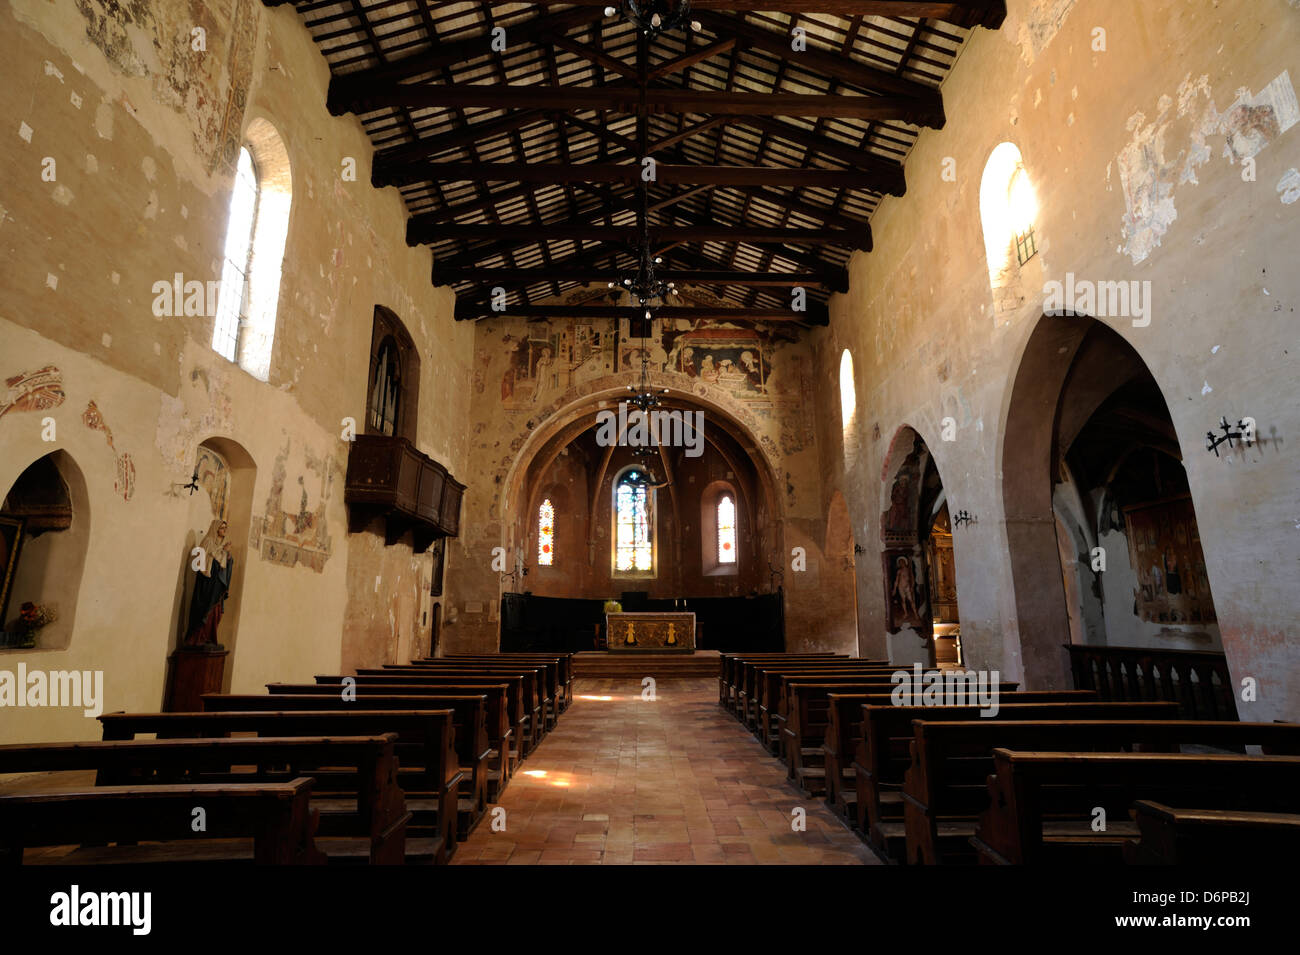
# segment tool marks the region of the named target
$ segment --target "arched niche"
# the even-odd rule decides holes
[[[913,428],[904,424],[893,436],[882,473],[885,508],[881,515],[881,556],[888,644],[891,661],[901,664],[918,663],[929,666],[939,663],[956,663],[959,658],[959,622],[951,521],[945,489],[935,460],[924,438]]]
[[[196,579],[193,567],[195,548],[199,547],[214,521],[224,521],[227,526],[225,538],[232,558],[232,569],[228,593],[216,634],[217,641],[227,650],[220,680],[222,692],[229,691],[238,639],[251,527],[256,465],[250,453],[238,442],[222,436],[213,436],[202,441],[195,449],[193,479],[197,486],[187,494],[186,535],[179,556],[173,616],[175,624],[169,652],[182,647],[188,632]],[[173,689],[169,681],[164,700],[164,708],[170,706]]]
[[[715,480],[706,485],[700,493],[699,506],[699,532],[702,574],[709,576],[733,576],[738,575],[742,557],[749,557],[742,546],[747,530],[742,524],[743,502],[734,482],[727,480]],[[722,562],[719,544],[719,509],[724,496],[730,499],[733,509],[735,551],[731,562]]]
[[[34,647],[20,649],[65,650],[71,643],[91,528],[89,498],[83,474],[70,453],[58,449],[34,461],[18,475],[0,503],[0,532],[4,532],[0,553],[0,596],[4,597],[3,623],[11,634],[23,627],[18,621],[25,603],[53,612],[54,619],[36,632]],[[25,642],[12,637],[14,644]]]

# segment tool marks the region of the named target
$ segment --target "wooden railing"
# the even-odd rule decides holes
[[[1147,648],[1078,645],[1066,645],[1070,653],[1075,689],[1096,691],[1103,700],[1128,701],[1168,701],[1179,703],[1183,719],[1238,720],[1234,690],[1224,653],[1214,651],[1166,650]]]

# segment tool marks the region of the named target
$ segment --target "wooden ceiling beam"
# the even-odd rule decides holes
[[[938,19],[951,24],[967,28],[978,26],[993,29],[1000,27],[1006,15],[1004,0],[875,0],[692,0],[692,11],[698,14],[708,11],[763,12],[802,14],[832,14],[846,17],[870,16]],[[567,4],[577,8],[610,6],[609,0],[566,0]],[[544,2],[535,4],[541,8],[552,5]]]
[[[772,117],[752,116],[734,116],[727,119],[740,125],[752,127],[803,146],[813,154],[821,153],[848,163],[855,168],[873,171],[877,177],[873,191],[901,197],[907,191],[903,165],[875,156],[857,146],[827,137]]]
[[[431,47],[388,64],[380,68],[333,75],[330,81],[327,96],[327,107],[332,115],[369,111],[375,108],[373,94],[403,80],[434,73],[444,67],[456,66],[485,55],[492,55],[490,29],[455,41],[433,43]],[[548,13],[508,24],[508,32],[520,38],[551,38],[568,30],[603,18],[603,9],[590,5],[581,5],[555,13]]]
[[[584,305],[508,305],[503,309],[494,309],[489,302],[456,301],[455,318],[461,321],[488,318],[573,318],[580,321],[588,319],[640,319],[644,310],[634,306]],[[664,306],[653,310],[657,319],[699,321],[738,321],[771,323],[790,322],[818,325],[828,325],[828,312],[826,306],[810,301],[807,311],[800,312],[789,309],[689,306]]]
[[[822,116],[846,119],[893,120],[924,126],[936,125],[932,103],[908,96],[892,95],[858,96],[694,90],[675,88],[653,88],[642,90],[622,87],[558,86],[547,84],[421,84],[375,85],[356,98],[352,108],[363,113],[386,107],[417,109],[456,108],[576,110],[582,109],[601,110],[635,114],[642,110],[655,114],[678,113],[778,116]]]
[[[542,244],[548,241],[603,241],[638,245],[641,229],[634,224],[625,227],[567,223],[468,225],[441,224],[426,229],[415,226],[415,220],[408,220],[407,243],[412,246],[450,240],[470,242],[483,241],[512,241],[518,244]],[[713,225],[673,226],[651,225],[649,230],[651,242],[716,242],[762,244],[825,245],[870,251],[870,233],[832,229],[768,228],[752,226],[725,226]]]
[[[657,81],[716,55],[730,51],[738,42],[735,37],[726,37],[713,43],[661,64],[649,70],[647,74],[647,80],[651,82]]]
[[[536,284],[551,281],[593,283],[619,282],[629,274],[629,270],[602,268],[592,265],[570,265],[562,261],[549,268],[449,268],[434,266],[433,275],[435,285],[457,285],[470,283],[478,285],[507,287]],[[656,272],[663,278],[680,284],[757,286],[762,287],[788,287],[827,288],[833,280],[828,274],[813,272],[736,271],[720,269],[677,269],[666,266]]]
[[[495,162],[491,163],[428,163],[410,171],[408,182],[433,181],[503,181],[550,184],[570,182],[641,182],[642,164],[596,163],[570,164],[554,162],[543,163]],[[688,165],[658,163],[655,167],[655,183],[683,185],[806,187],[871,189],[875,178],[873,173],[851,169],[807,169],[779,167]],[[394,173],[400,184],[402,177]]]
[[[792,50],[790,35],[765,28],[737,16],[700,10],[697,15],[702,24],[719,35],[737,37],[750,47],[759,49],[807,72],[833,77],[852,86],[878,93],[899,96],[914,102],[917,114],[925,120],[916,124],[942,129],[945,119],[940,91],[868,65],[850,55],[844,56],[810,46],[797,52]]]

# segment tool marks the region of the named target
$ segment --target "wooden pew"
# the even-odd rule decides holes
[[[573,697],[573,656],[572,652],[558,653],[501,652],[493,654],[449,654],[445,656],[412,661],[415,664],[431,662],[468,660],[482,662],[496,660],[543,664],[555,673],[555,682],[548,688],[554,697],[560,701],[557,712],[562,713],[571,705]]]
[[[421,862],[427,857],[440,864],[453,854],[457,845],[459,792],[465,777],[456,748],[455,712],[451,709],[370,710],[266,712],[130,713],[116,712],[99,716],[105,741],[130,741],[152,734],[161,739],[225,739],[238,732],[273,738],[397,734],[394,753],[398,761],[397,781],[413,819],[408,827],[407,856]]]
[[[747,674],[749,686],[745,691],[745,710],[742,720],[773,752],[779,751],[780,731],[779,720],[774,720],[774,715],[779,714],[784,680],[788,677],[800,676],[809,677],[823,675],[827,677],[863,675],[886,679],[896,669],[886,664],[855,661],[837,661],[832,662],[791,664],[781,663],[760,663],[751,665]]]
[[[549,655],[545,654],[531,654],[497,653],[499,654],[463,655],[459,654],[413,661],[409,664],[392,664],[386,666],[420,666],[430,664],[456,664],[519,665],[544,668],[546,675],[546,692],[556,703],[554,710],[556,718],[566,710],[572,699],[572,654]]]
[[[312,780],[306,777],[278,783],[200,784],[185,786],[111,786],[51,792],[0,795],[0,863],[21,864],[25,848],[95,843],[107,848],[82,849],[75,854],[77,864],[120,862],[216,862],[251,861],[260,865],[316,865],[327,861],[313,841],[315,818],[310,806]],[[207,809],[207,832],[195,833],[191,827],[194,807]],[[158,845],[127,845],[144,841],[162,843]]]
[[[381,668],[357,670],[356,676],[376,677],[371,682],[378,683],[384,680],[393,683],[433,682],[440,680],[453,683],[458,676],[470,679],[503,678],[512,683],[512,696],[516,695],[514,681],[519,681],[518,694],[520,704],[518,712],[512,712],[513,738],[516,751],[513,758],[518,762],[539,745],[549,728],[556,720],[556,701],[546,690],[547,676],[544,668],[510,664],[466,665],[415,664],[405,665],[389,664]],[[331,676],[328,680],[337,682],[342,678]]]
[[[1300,851],[1300,814],[1211,809],[1178,809],[1148,800],[1138,800],[1133,807],[1133,814],[1140,838],[1125,841],[1124,859],[1130,865],[1193,865],[1237,868],[1243,865],[1288,857]]]
[[[761,673],[766,669],[779,669],[788,670],[805,669],[810,670],[832,665],[851,666],[872,662],[852,660],[846,657],[834,657],[825,659],[798,659],[744,660],[739,663],[737,675],[739,681],[736,687],[735,716],[753,731],[758,725],[760,699],[762,692],[760,685]]]
[[[902,788],[908,864],[930,864],[977,861],[969,843],[978,815],[988,808],[987,776],[993,771],[992,751],[997,747],[1019,751],[1178,752],[1180,746],[1205,746],[1242,751],[1256,745],[1273,754],[1300,755],[1300,725],[1276,723],[1235,723],[1222,721],[1140,720],[1060,720],[1044,721],[1010,720],[933,721],[915,720],[910,762]]]
[[[854,770],[852,764],[857,742],[862,733],[862,705],[890,705],[890,697],[878,695],[871,697],[858,692],[827,694],[827,724],[823,742],[823,764],[825,768],[826,802],[855,829],[858,824],[856,805],[857,794]],[[1084,702],[1097,700],[1097,692],[1082,690],[1054,691],[1017,691],[1003,695],[1000,702],[1013,703]]]
[[[880,705],[864,705],[862,734],[855,744],[854,769],[859,830],[870,844],[889,859],[902,860],[906,858],[906,831],[903,816],[902,785],[911,759],[910,750],[914,730],[913,721],[998,720],[1084,720],[1169,719],[1177,715],[1176,703],[1147,703],[1086,702],[1058,703],[1000,703],[997,716],[983,717],[978,706],[893,706],[888,696]]]
[[[828,659],[833,658],[848,659],[847,655],[828,652],[803,654],[767,653],[739,653],[720,653],[719,703],[734,714],[736,710],[736,696],[738,685],[742,682],[741,669],[746,660],[756,661],[783,658],[788,660],[811,659]]]
[[[989,807],[980,817],[971,841],[983,864],[1048,865],[1122,864],[1124,841],[1135,833],[1126,813],[1135,800],[1149,800],[1207,808],[1273,812],[1294,810],[1300,781],[1300,756],[1265,756],[1066,752],[1019,752],[999,748],[994,750],[995,775],[989,777]],[[1107,810],[1107,832],[1091,830],[1094,806]]]
[[[781,662],[794,663],[836,659],[849,660],[848,656],[843,654],[821,653],[804,655],[800,654],[770,653],[768,654],[743,654],[732,657],[724,666],[728,668],[729,673],[724,704],[737,718],[744,722],[746,717],[746,700],[750,691],[753,666],[765,662]]]
[[[752,729],[769,750],[778,756],[783,752],[782,733],[786,716],[785,693],[786,681],[794,679],[827,682],[864,678],[893,685],[890,679],[896,668],[887,665],[854,663],[850,661],[832,666],[781,668],[756,667],[754,672],[756,721]]]
[[[515,724],[521,704],[508,682],[486,683],[469,677],[450,682],[439,680],[427,683],[384,684],[380,685],[358,682],[347,687],[347,695],[353,699],[348,705],[362,705],[377,697],[422,697],[437,699],[481,694],[486,698],[485,727],[489,743],[489,751],[485,796],[487,802],[497,802],[510,779],[512,768],[510,756]],[[275,695],[298,696],[345,695],[342,684],[284,684],[266,684],[268,693]]]
[[[856,676],[842,677],[837,675],[829,678],[820,676],[805,678],[801,676],[791,677],[785,680],[782,687],[781,740],[781,755],[787,766],[789,777],[797,782],[811,795],[825,794],[826,774],[823,760],[826,734],[829,724],[829,695],[833,693],[855,692],[862,693],[892,693],[896,685],[890,678],[877,676]],[[999,683],[996,688],[999,699],[1014,692],[1019,684],[1008,681]]]
[[[255,783],[282,782],[310,775],[314,781],[312,808],[322,813],[315,844],[332,861],[365,861],[371,864],[400,865],[406,862],[406,831],[411,818],[397,780],[396,733],[380,736],[153,740],[0,745],[0,774],[97,770],[97,785],[129,786],[210,783]]]
[[[487,697],[483,694],[450,696],[436,695],[368,696],[349,703],[339,695],[279,694],[272,695],[206,694],[202,697],[206,712],[279,712],[297,710],[418,710],[422,708],[450,709],[454,712],[455,742],[459,766],[464,774],[458,801],[457,824],[457,841],[464,841],[482,818],[487,807],[488,755],[491,748],[486,729]]]

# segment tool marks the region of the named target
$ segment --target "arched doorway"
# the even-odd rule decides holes
[[[951,521],[946,493],[936,463],[924,439],[912,427],[904,426],[896,433],[887,457],[884,472],[886,509],[881,516],[882,569],[885,588],[886,623],[890,660],[896,664],[955,665],[961,662],[960,632]]]
[[[1002,453],[1004,501],[1016,617],[1025,684],[1033,689],[1071,686],[1066,645],[1073,643],[1170,649],[1222,649],[1216,615],[1182,453],[1163,394],[1136,350],[1110,327],[1089,317],[1043,317],[1029,338],[1011,394]]]

